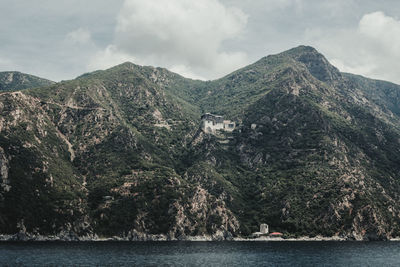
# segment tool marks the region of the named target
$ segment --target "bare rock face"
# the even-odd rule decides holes
[[[85,240],[99,237],[115,240],[184,240],[191,239],[224,240],[258,231],[260,223],[267,223],[272,231],[278,231],[291,236],[333,236],[361,240],[386,239],[400,235],[400,131],[400,86],[341,73],[313,48],[302,46],[279,54],[266,57],[251,65],[215,81],[198,81],[187,79],[164,69],[126,63],[107,70],[85,74],[74,80],[38,85],[38,80],[20,73],[0,73],[0,196],[0,232],[20,240],[53,238],[57,240]],[[233,131],[211,136],[199,129],[202,113],[213,112],[238,123]]]
[[[239,222],[232,212],[227,208],[222,196],[220,198],[216,198],[208,193],[205,189],[200,186],[198,186],[195,190],[193,197],[185,203],[175,203],[172,210],[175,212],[175,222],[173,227],[169,233],[170,238],[182,239],[186,239],[190,236],[203,236],[204,238],[217,239],[230,239],[238,234],[240,225]]]
[[[9,74],[5,76],[5,83],[8,84],[12,82],[13,81],[14,73],[9,73]]]
[[[2,190],[5,192],[7,192],[11,189],[11,185],[10,187],[8,177],[9,167],[9,162],[7,158],[5,152],[4,154],[4,149],[0,147],[0,177]]]

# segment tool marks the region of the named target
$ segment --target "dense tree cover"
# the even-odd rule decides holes
[[[85,74],[73,80],[24,91],[15,97],[7,93],[1,96],[0,160],[7,172],[10,190],[0,189],[0,230],[4,233],[15,233],[22,220],[27,230],[50,234],[66,229],[82,234],[90,232],[105,236],[126,235],[135,231],[153,234],[194,235],[213,234],[220,230],[246,236],[257,230],[260,223],[268,223],[271,229],[284,232],[288,236],[313,235],[383,238],[399,235],[399,216],[400,131],[399,102],[400,86],[341,73],[313,48],[301,46],[277,55],[265,57],[255,63],[217,80],[205,82],[187,79],[161,68],[141,67],[128,62],[107,70]],[[237,122],[238,126],[233,133],[205,134],[199,130],[203,112],[217,113]]]

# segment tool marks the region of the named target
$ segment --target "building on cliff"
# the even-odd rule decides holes
[[[236,123],[229,120],[224,120],[223,116],[211,114],[212,113],[206,113],[201,116],[202,123],[202,130],[206,133],[216,134],[217,131],[222,131],[231,132],[235,129],[236,125]]]

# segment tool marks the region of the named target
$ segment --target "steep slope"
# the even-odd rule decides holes
[[[200,114],[197,108],[169,90],[172,83],[179,84],[183,78],[166,70],[149,67],[139,67],[129,62],[107,70],[84,75],[75,80],[58,83],[47,87],[0,95],[1,103],[0,135],[3,141],[1,163],[2,168],[1,213],[0,229],[4,233],[12,233],[18,230],[48,234],[71,232],[71,236],[96,234],[107,236],[118,235],[136,239],[145,234],[168,234],[170,238],[179,238],[188,234],[224,234],[224,230],[237,231],[238,224],[232,213],[226,209],[224,202],[197,185],[182,177],[185,167],[181,164],[186,145],[197,130]],[[31,214],[32,206],[42,205],[42,197],[47,199],[48,205],[60,204],[53,207],[43,206],[45,219],[37,218]],[[50,198],[41,193],[55,188],[71,192],[70,197],[57,192]],[[26,191],[37,193],[40,199],[33,198],[25,192],[21,193],[20,183],[25,184]],[[64,210],[70,210],[68,218],[60,219],[58,225],[52,221],[64,214]],[[24,164],[29,156],[29,165]],[[15,207],[18,214],[12,213]]]
[[[398,127],[399,123],[400,111],[400,96],[399,85],[393,84],[393,83],[365,78],[361,76],[344,73],[343,75],[353,86],[353,90],[357,90],[357,93],[362,97],[358,101],[365,102],[363,98],[365,98],[370,102],[371,102],[375,105],[374,107],[370,106],[369,108],[375,115],[385,119],[387,122],[391,122],[393,127]]]
[[[263,58],[253,64],[217,80],[205,82],[187,79],[162,68],[144,67],[126,63],[107,70],[85,74],[75,79],[40,88],[0,94],[0,165],[2,186],[0,192],[0,232],[12,234],[18,232],[62,235],[71,238],[86,236],[122,236],[129,239],[151,239],[162,233],[163,237],[180,239],[195,235],[208,235],[220,240],[239,235],[247,236],[258,229],[260,223],[268,223],[271,229],[284,232],[288,236],[311,235],[339,236],[358,239],[383,239],[400,236],[400,123],[399,104],[400,86],[340,72],[312,47],[301,46],[285,52]],[[219,114],[239,124],[233,133],[207,134],[199,130],[201,114],[207,112]],[[37,217],[32,210],[40,210]]]
[[[41,87],[53,84],[54,82],[51,81],[46,79],[41,78],[31,75],[18,72],[0,72],[0,92],[5,91],[14,91],[31,88]]]
[[[39,101],[28,96],[21,92],[15,92],[1,95],[0,108],[1,113],[0,122],[0,167],[1,171],[0,208],[1,212],[0,221],[2,233],[14,233],[27,227],[30,233],[45,232],[49,234],[60,233],[63,229],[72,230],[78,234],[84,234],[86,217],[85,204],[81,200],[85,193],[81,185],[82,179],[71,163],[67,145],[62,139],[61,134]]]
[[[306,235],[322,234],[330,236],[337,234],[359,238],[385,238],[391,235],[398,235],[399,227],[399,183],[398,176],[400,169],[399,117],[393,112],[395,104],[390,105],[395,99],[383,96],[385,92],[371,93],[372,89],[342,76],[327,60],[314,49],[307,47],[299,47],[278,55],[265,58],[254,64],[216,82],[225,86],[216,86],[210,95],[216,95],[219,113],[229,115],[244,123],[236,139],[236,151],[240,156],[240,162],[251,170],[249,175],[243,175],[252,188],[244,199],[255,198],[246,208],[249,212],[244,214],[243,218],[255,217],[257,221],[249,224],[256,225],[264,221],[282,231],[294,232]],[[400,93],[400,88],[392,84],[390,93],[395,94]],[[251,215],[257,210],[257,217]],[[380,90],[379,84],[374,90]]]

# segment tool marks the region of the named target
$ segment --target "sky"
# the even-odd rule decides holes
[[[312,45],[341,71],[363,75],[372,78],[386,80],[400,84],[400,2],[396,0],[198,0],[84,0],[0,0],[0,71],[20,71],[56,81],[72,79],[84,73],[100,69],[105,69],[127,61],[137,64],[165,67],[186,77],[207,80],[219,78],[237,69],[252,63],[265,56],[282,52],[299,45]]]

